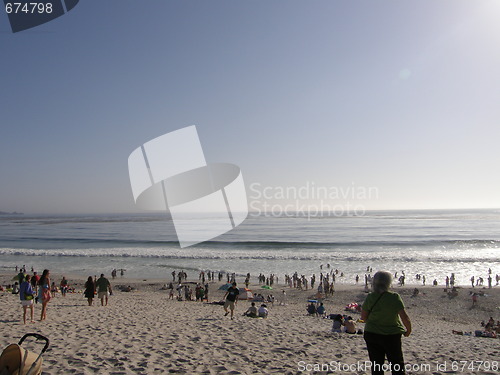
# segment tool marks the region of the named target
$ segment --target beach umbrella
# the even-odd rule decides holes
[[[261,287],[263,289],[272,290],[272,287],[267,285],[265,285]]]
[[[228,283],[226,284],[225,284],[219,287],[218,289],[221,290],[228,290],[230,286],[231,288],[232,284]]]

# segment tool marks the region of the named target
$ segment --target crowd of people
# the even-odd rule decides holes
[[[308,277],[295,273],[284,277],[285,286],[299,290],[312,290],[315,300],[310,300],[306,308],[309,315],[332,320],[332,333],[363,334],[371,363],[382,365],[386,359],[393,365],[405,366],[401,346],[402,337],[408,337],[412,331],[411,321],[405,310],[405,306],[399,294],[390,290],[393,280],[397,280],[400,285],[404,285],[405,273],[379,271],[372,275],[372,268],[368,266],[365,278],[365,291],[369,292],[364,301],[355,312],[361,312],[358,321],[349,316],[337,313],[327,314],[323,299],[334,293],[335,280],[339,277],[344,277],[342,272],[333,268],[328,272]],[[74,290],[64,275],[57,288],[51,280],[50,271],[46,269],[40,275],[32,269],[31,275],[27,273],[25,267],[21,267],[17,276],[17,285],[12,286],[12,292],[19,295],[23,311],[23,322],[34,321],[34,303],[41,303],[40,321],[47,319],[47,307],[51,299],[59,292],[63,296]],[[198,282],[188,282],[186,271],[172,271],[172,281],[163,288],[169,290],[169,298],[185,301],[209,302],[209,294],[210,282],[222,282],[225,273],[212,271],[203,271],[198,274]],[[98,298],[102,307],[108,305],[108,296],[114,292],[109,281],[102,273],[99,278],[89,276],[84,286],[84,296],[91,307],[94,303],[94,299]],[[221,302],[224,310],[224,315],[234,319],[238,302],[242,292],[246,293],[249,289],[238,288],[235,273],[226,273],[228,284]],[[268,318],[270,313],[268,306],[276,301],[271,294],[266,297],[259,293],[248,299],[250,304],[241,315],[252,318]],[[496,337],[500,332],[500,322],[491,318],[486,322],[482,322],[483,329],[475,332],[475,336],[488,337]],[[256,278],[261,287],[271,290],[279,279],[273,274],[266,276],[261,273]],[[447,293],[458,293],[456,276],[452,273],[444,279]],[[474,306],[481,291],[471,290]],[[474,276],[470,279],[472,288],[482,285]],[[417,274],[414,278],[426,285],[425,275]],[[251,274],[245,274],[245,287],[249,287]],[[415,287],[412,297],[417,298],[421,292]],[[365,323],[364,332],[358,328],[357,322]],[[470,335],[466,332],[452,331],[456,334]],[[491,269],[487,271],[490,279],[492,274]],[[283,288],[283,296],[287,295]],[[360,281],[357,274],[356,282]]]
[[[63,275],[58,287],[50,278],[50,270],[44,269],[41,276],[31,267],[31,274],[27,273],[25,266],[19,268],[15,266],[18,273],[15,277],[16,281],[14,285],[6,287],[13,294],[18,295],[23,309],[23,321],[25,325],[27,321],[28,310],[31,324],[35,322],[34,315],[35,304],[41,303],[40,321],[47,320],[47,308],[50,300],[60,293],[64,298],[67,293],[72,293],[76,292],[75,288],[69,285],[69,281]],[[101,305],[104,306],[108,304],[108,295],[112,295],[112,289],[109,281],[102,273],[99,278],[90,276],[85,284],[84,295],[88,302],[89,306],[93,306],[93,299],[96,297],[101,300]]]

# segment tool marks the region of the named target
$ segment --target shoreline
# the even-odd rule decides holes
[[[113,279],[110,274],[104,273],[105,277],[113,283],[133,284],[138,286],[145,285],[167,285],[172,281],[176,287],[178,282],[172,280],[172,276],[163,278],[153,277],[146,278],[140,277],[127,277],[126,272],[124,276],[119,275]],[[71,283],[72,282],[79,286],[83,285],[89,276],[98,278],[102,272],[95,273],[86,277],[79,274],[71,273],[63,273],[51,270],[53,277],[53,281],[58,285],[63,276]],[[424,290],[443,290],[445,289],[452,290],[451,286],[446,288],[446,285],[424,285],[416,283],[406,283],[402,286],[393,281],[392,290],[396,292],[403,290],[415,289]],[[491,289],[486,285],[472,287],[471,284],[455,284],[455,288],[475,292],[493,290],[500,290],[500,285],[493,281]],[[349,283],[337,282],[334,286],[336,291],[354,290],[364,292],[364,282],[354,283]],[[16,282],[11,279],[18,274],[14,269],[12,273],[0,269],[0,285],[4,286]],[[244,286],[244,282],[245,277],[242,275],[236,275],[236,280],[240,288]],[[205,281],[211,284],[222,284],[226,283],[226,275],[225,273],[221,281]],[[264,285],[256,282],[257,276],[253,275],[250,283],[252,287]],[[289,285],[279,281],[276,288],[283,289],[289,289]],[[192,283],[202,282],[195,278],[188,277],[187,282]],[[41,276],[42,269],[37,273]],[[26,273],[33,275],[30,271]],[[309,286],[307,290],[312,291]]]
[[[126,270],[124,276],[117,275],[116,280],[129,280],[134,283],[138,282],[167,283],[173,280],[170,271],[174,270],[178,272],[182,269],[187,270],[189,280],[196,281],[193,275],[198,275],[202,271],[185,267],[169,268],[164,277],[160,277],[156,274],[153,276],[136,276],[128,277]],[[394,271],[388,270],[393,276],[393,289],[406,288],[446,288],[446,284],[442,281],[438,281],[438,285],[432,285],[433,281],[428,279],[425,285],[414,277],[407,277],[405,283],[401,286],[394,277]],[[73,271],[65,272],[59,272],[55,266],[48,268],[57,272],[59,279],[63,276],[76,280],[85,280],[90,276],[98,276],[102,273],[111,280],[111,270],[105,267],[104,271],[100,269],[98,272],[87,273],[87,276]],[[353,287],[355,288],[364,286],[364,274],[359,273],[359,283],[355,282],[353,275],[349,275],[342,277],[337,276],[335,287]],[[473,288],[469,280],[465,283],[455,282],[455,287],[464,289],[468,288],[480,290],[488,289],[487,271],[483,278],[484,281],[482,285],[477,285]],[[10,275],[14,276],[19,273],[14,268],[6,266],[0,266],[0,285],[2,285],[2,278]],[[500,288],[500,284],[496,280],[497,274],[491,272],[492,280],[492,288]],[[328,274],[334,267],[312,273],[319,276],[321,273]],[[245,279],[245,273],[236,273],[236,279],[241,281]],[[226,278],[227,272],[221,271],[223,274],[222,283]],[[43,268],[37,269],[38,274],[41,275]],[[283,275],[279,279],[281,285],[283,285]],[[252,279],[258,278],[254,273]],[[309,280],[312,274],[306,277]],[[214,271],[216,275],[220,271]],[[372,274],[376,271],[374,267]],[[29,268],[28,273],[32,274]],[[402,273],[397,272],[399,276]]]

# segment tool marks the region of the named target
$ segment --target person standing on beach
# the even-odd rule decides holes
[[[20,285],[23,282],[25,278],[25,275],[23,271],[23,269],[21,269],[17,276],[17,278]]]
[[[472,306],[473,308],[476,304],[477,306],[478,296],[477,298],[477,293],[472,293]]]
[[[27,309],[30,308],[31,323],[34,323],[34,307],[33,303],[34,297],[34,292],[30,281],[31,275],[26,275],[24,282],[21,283],[20,288],[20,294],[19,292],[21,302],[23,309],[23,321],[26,325],[26,319]]]
[[[204,297],[208,303],[209,296],[208,298],[209,286],[209,285],[207,282],[204,287]]]
[[[42,321],[46,319],[46,315],[47,305],[51,298],[51,292],[50,287],[51,285],[49,276],[51,271],[45,269],[43,272],[41,277],[38,283],[38,298],[42,303],[42,307],[40,320]]]
[[[112,292],[111,286],[109,280],[103,276],[105,274],[101,274],[99,279],[97,280],[95,285],[98,293],[98,297],[101,301],[101,306],[108,305],[108,290],[110,295]]]
[[[65,297],[68,289],[68,283],[67,279],[63,276],[62,281],[61,279],[60,286],[61,294],[64,298]]]
[[[237,283],[233,282],[231,287],[229,287],[224,297],[226,300],[224,305],[225,315],[223,316],[227,316],[229,314],[228,307],[230,308],[231,314],[231,319],[233,319],[234,312],[235,306],[236,305],[239,294],[239,290],[237,287]]]
[[[35,296],[37,293],[38,288],[37,290],[39,279],[40,281],[40,276],[36,273],[38,272],[34,272],[32,277],[31,278],[31,283]]]
[[[402,300],[398,293],[388,291],[392,281],[391,273],[384,271],[378,271],[373,278],[373,291],[366,298],[362,306],[361,319],[366,321],[364,337],[366,343],[371,364],[371,371],[372,375],[377,375],[384,374],[383,367],[386,355],[388,361],[391,365],[393,375],[405,374],[403,355],[401,345],[401,335],[408,337],[411,333],[411,322],[407,314]]]

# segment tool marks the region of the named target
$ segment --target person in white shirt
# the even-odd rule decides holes
[[[258,316],[260,317],[267,318],[268,314],[268,310],[266,305],[264,304],[263,304],[259,307],[258,312]]]

